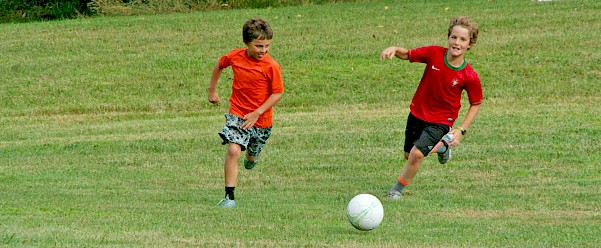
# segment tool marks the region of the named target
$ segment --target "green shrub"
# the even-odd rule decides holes
[[[5,22],[20,22],[61,19],[74,18],[81,16],[104,15],[113,16],[172,13],[182,13],[198,11],[208,11],[224,9],[232,9],[255,8],[278,7],[297,5],[306,5],[321,4],[339,2],[350,2],[353,0],[0,0],[0,23]]]
[[[88,4],[91,0],[0,0],[0,22],[20,22],[33,21],[48,20],[72,18],[84,15],[89,15],[90,11]]]
[[[183,13],[197,11],[215,10],[220,9],[224,1],[220,0],[91,0],[89,7],[95,14],[100,15],[119,16],[128,15],[151,14],[178,13]]]
[[[91,0],[90,7],[96,14],[105,15],[126,15],[149,14],[172,13],[181,13],[199,11],[207,11],[223,9],[263,8],[270,7],[278,7],[298,5],[303,5],[320,4],[338,2],[350,2],[352,1],[334,0]]]

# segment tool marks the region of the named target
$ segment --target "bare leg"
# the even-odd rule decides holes
[[[225,187],[235,187],[237,183],[238,171],[238,161],[240,157],[241,153],[241,146],[237,144],[229,142],[229,145],[226,157],[224,169],[225,171]]]
[[[400,176],[404,181],[409,182],[414,178],[418,171],[424,158],[424,156],[422,152],[414,146],[408,156],[408,160],[401,173]]]

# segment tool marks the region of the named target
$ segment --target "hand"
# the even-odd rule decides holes
[[[397,48],[395,47],[390,47],[388,48],[387,48],[382,52],[380,56],[380,60],[391,59],[393,59],[395,57],[397,50]]]
[[[453,135],[453,139],[450,140],[449,145],[453,147],[457,146],[460,142],[460,139],[461,141],[463,135],[462,134],[461,130],[457,129],[454,129],[449,132],[449,133]]]
[[[244,116],[243,119],[245,120],[241,127],[246,130],[248,130],[252,128],[260,116],[261,115],[257,112],[254,111]]]
[[[216,105],[220,103],[220,99],[217,93],[218,92],[209,92],[208,97],[208,101],[211,103]]]

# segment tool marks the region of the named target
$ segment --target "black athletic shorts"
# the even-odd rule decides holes
[[[408,153],[410,152],[413,146],[415,146],[422,152],[424,156],[428,156],[428,155],[436,144],[441,140],[444,135],[448,133],[451,129],[451,127],[446,125],[440,124],[430,123],[422,120],[410,113],[408,117],[405,132],[405,138],[404,151]]]

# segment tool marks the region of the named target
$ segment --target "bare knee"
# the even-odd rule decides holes
[[[413,147],[411,151],[407,156],[407,157],[409,164],[419,164],[423,160],[425,156],[424,155],[420,150],[415,147]]]
[[[227,156],[230,157],[239,157],[241,153],[241,146],[238,144],[233,143],[229,143],[228,151],[227,152]]]

